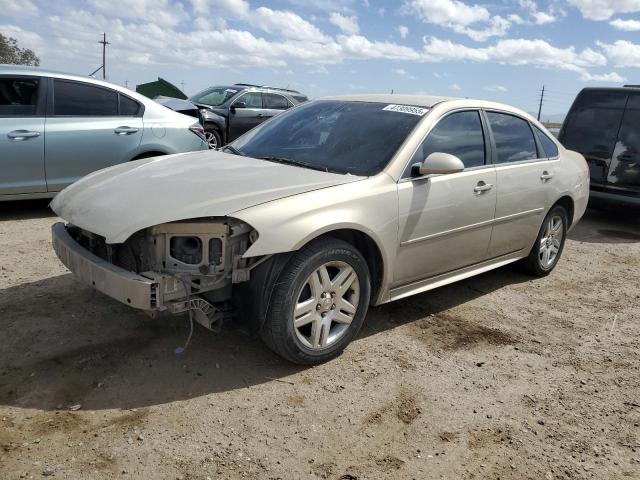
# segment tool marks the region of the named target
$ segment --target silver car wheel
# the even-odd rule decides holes
[[[346,334],[355,316],[359,302],[360,292],[359,278],[355,270],[347,263],[340,261],[333,261],[324,264],[318,268],[309,276],[297,295],[293,313],[293,324],[296,337],[305,347],[315,350],[321,350],[334,344]]]
[[[548,269],[552,267],[558,259],[558,255],[560,251],[564,234],[563,223],[562,217],[555,215],[548,219],[540,242],[539,255],[539,260],[541,265],[544,269]]]
[[[214,133],[209,131],[205,131],[205,139],[210,149],[214,149],[218,148],[218,141],[217,137]]]

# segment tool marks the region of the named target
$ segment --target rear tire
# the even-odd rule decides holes
[[[561,256],[564,246],[566,237],[568,221],[568,214],[564,207],[556,205],[549,211],[544,220],[541,227],[535,243],[528,257],[522,260],[521,264],[524,270],[528,273],[535,276],[542,277],[548,275],[556,266]]]
[[[336,239],[326,238],[314,242],[295,253],[284,268],[275,285],[266,319],[261,331],[261,336],[269,348],[282,357],[296,364],[313,365],[325,362],[339,355],[356,336],[361,328],[369,306],[371,291],[371,284],[368,266],[362,254],[349,243]]]

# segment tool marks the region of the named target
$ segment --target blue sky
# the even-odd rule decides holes
[[[98,43],[104,30],[111,44],[107,51],[107,80],[132,87],[160,76],[193,93],[210,85],[243,82],[295,87],[313,97],[331,94],[369,92],[423,93],[491,99],[508,103],[535,112],[542,84],[549,91],[542,113],[549,115],[566,112],[578,90],[586,86],[640,83],[640,0],[494,0],[490,3],[453,0],[280,0],[272,1],[248,0],[0,0],[0,32],[37,51],[43,67],[83,74],[91,73],[101,63],[101,47]]]

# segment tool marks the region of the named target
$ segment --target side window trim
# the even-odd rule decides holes
[[[546,157],[540,157],[540,151],[544,152],[532,126],[528,120],[513,112],[490,108],[492,109],[482,109],[483,116],[486,120],[487,126],[491,136],[492,154],[492,162],[496,167],[505,166],[517,165],[538,162],[547,160]],[[497,149],[494,136],[486,113],[494,113],[512,116],[521,120],[527,124],[534,140],[536,147],[536,154],[537,158],[533,159],[499,163],[497,159]]]
[[[464,107],[458,109],[452,110],[440,117],[432,126],[421,139],[416,148],[412,153],[408,161],[405,165],[402,175],[398,182],[418,180],[429,177],[427,176],[413,177],[408,172],[410,172],[409,168],[412,160],[415,155],[435,127],[443,120],[452,114],[468,112],[477,112],[479,115],[482,129],[485,151],[485,164],[478,166],[465,168],[464,172],[469,171],[478,170],[493,166],[489,156],[492,152],[487,140],[487,132],[482,109],[471,107]]]
[[[47,77],[36,75],[23,75],[5,74],[1,74],[0,79],[5,78],[13,78],[36,79],[38,80],[38,91],[36,109],[35,115],[28,116],[30,118],[46,117],[46,110],[48,86]],[[0,115],[0,118],[18,118],[23,117],[23,115]]]
[[[53,77],[49,77],[47,101],[47,110],[46,117],[63,118],[71,118],[82,117],[93,118],[94,116],[64,115],[58,115],[54,114],[55,110],[55,102],[54,98],[55,94],[55,80],[82,85],[86,85],[107,90],[116,94],[117,101],[116,99],[117,115],[100,115],[95,117],[104,118],[118,118],[120,106],[119,98],[120,92],[116,90],[100,85],[96,85],[88,82],[84,82],[70,79]]]

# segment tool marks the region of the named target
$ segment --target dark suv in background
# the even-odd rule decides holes
[[[563,124],[558,137],[566,148],[577,151],[584,155],[590,168],[591,180],[591,197],[597,199],[613,200],[640,205],[640,88],[585,88],[577,96]]]
[[[156,100],[160,103],[179,112],[199,118],[204,127],[207,140],[210,148],[217,148],[233,140],[264,121],[300,103],[308,101],[307,96],[295,90],[239,83],[229,86],[216,86],[210,87],[192,96],[186,101],[164,97]]]

